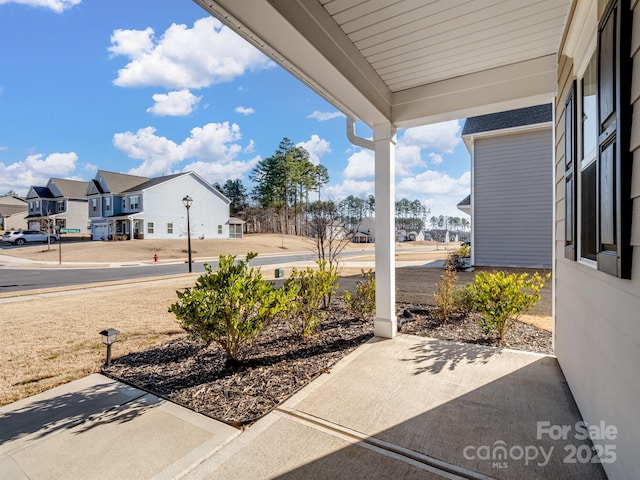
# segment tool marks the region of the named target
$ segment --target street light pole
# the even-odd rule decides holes
[[[188,248],[188,269],[190,274],[192,271],[192,255],[191,246],[190,223],[190,208],[194,200],[187,194],[182,200],[185,207],[187,211],[187,226]]]

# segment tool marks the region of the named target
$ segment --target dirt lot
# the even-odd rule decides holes
[[[114,357],[159,344],[182,333],[175,317],[166,310],[176,299],[175,292],[193,284],[198,275],[185,275],[159,281],[117,284],[106,287],[90,288],[85,287],[45,295],[39,294],[0,300],[0,318],[3,330],[3,339],[0,345],[0,406],[98,371],[106,355],[98,331],[112,326],[122,332],[113,349]],[[441,268],[403,267],[396,271],[397,302],[433,304],[433,292],[442,274]],[[90,258],[100,255],[101,261],[126,261],[139,260],[140,251],[131,247],[137,242],[95,242],[79,244]],[[281,236],[272,236],[262,242],[249,240],[231,240],[239,249],[234,251],[224,248],[208,250],[199,247],[204,256],[216,256],[221,253],[245,254],[247,250],[258,250],[263,253],[283,250],[277,243]],[[550,330],[551,326],[551,288],[549,283],[543,291],[543,299],[524,320]],[[404,250],[399,246],[397,260],[421,259],[428,263],[437,258],[444,258],[445,251],[422,253]],[[359,278],[359,267],[354,266],[342,269],[341,286],[350,289]],[[285,247],[290,251],[302,251],[310,246],[307,240],[285,238]],[[165,249],[159,251],[166,256],[173,255],[181,259],[181,247],[153,243],[153,247]],[[16,254],[33,255],[40,259],[32,247],[3,250],[2,254]],[[460,273],[460,284],[471,280],[474,273]],[[86,261],[77,248],[75,261]],[[153,251],[152,245],[141,245],[146,253]],[[265,269],[265,277],[271,278],[272,271]],[[124,254],[134,255],[128,260],[123,259]]]

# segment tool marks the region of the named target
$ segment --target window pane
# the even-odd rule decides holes
[[[596,54],[594,53],[584,74],[582,82],[582,159],[588,159],[595,156],[595,151],[597,140],[597,98],[596,93],[597,89],[596,80]]]
[[[581,240],[580,257],[596,261],[596,163],[594,162],[581,172],[581,229],[580,236]]]

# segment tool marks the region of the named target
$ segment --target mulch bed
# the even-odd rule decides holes
[[[286,325],[277,322],[267,326],[255,341],[254,345],[246,350],[242,363],[234,365],[227,362],[223,350],[213,345],[205,349],[202,343],[186,335],[154,348],[134,353],[115,359],[110,368],[103,368],[104,374],[140,388],[193,410],[237,427],[250,424],[273,409],[353,350],[373,337],[373,322],[352,319],[340,301],[334,301],[328,319],[324,321],[319,332],[304,340],[290,334]],[[442,323],[429,314],[433,307],[398,303],[398,312],[400,321],[405,308],[413,312],[413,320],[403,323],[400,331],[404,333],[485,345],[496,345],[496,339],[484,335],[474,316],[452,318]],[[508,334],[503,347],[545,353],[551,353],[551,333],[518,322]]]

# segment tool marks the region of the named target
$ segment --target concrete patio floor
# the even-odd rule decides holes
[[[581,419],[555,357],[503,350],[400,334],[392,340],[371,340],[251,427],[240,433],[232,428],[106,378],[95,375],[0,409],[0,477],[9,479],[66,478],[182,478],[186,479],[343,478],[389,478],[606,479],[600,464],[567,462],[572,449],[586,443],[575,436],[575,424]],[[570,427],[567,437],[552,441],[545,428],[551,426]]]

